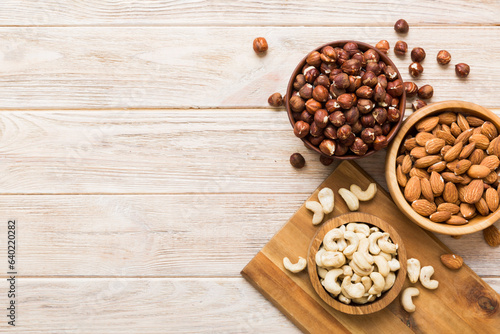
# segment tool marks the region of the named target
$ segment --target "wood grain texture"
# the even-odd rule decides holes
[[[25,1],[5,0],[0,5],[0,24],[5,25],[25,25],[29,26],[60,25],[194,25],[263,25],[267,26],[296,25],[317,25],[326,26],[334,23],[340,25],[366,24],[390,26],[403,15],[411,25],[424,24],[494,24],[499,22],[500,5],[494,1],[479,1],[469,2],[457,1],[437,2],[429,0],[420,1],[414,0],[402,3],[392,0],[377,1],[376,5],[369,6],[366,1],[360,0],[330,3],[323,0],[309,2],[297,0],[287,1],[225,1],[221,0],[211,1],[202,0],[192,1],[159,1],[149,0],[89,1],[73,0]]]
[[[206,27],[202,29],[194,27],[115,27],[103,29],[96,27],[54,28],[0,28],[0,91],[0,106],[7,108],[135,108],[267,107],[267,97],[275,91],[284,92],[290,76],[297,63],[315,47],[334,40],[352,39],[374,44],[381,39],[388,39],[392,46],[400,38],[391,27],[337,27]],[[500,107],[500,68],[490,65],[500,63],[500,26],[479,27],[435,26],[437,27],[414,27],[405,39],[410,48],[422,45],[429,56],[423,63],[425,70],[417,84],[431,83],[435,91],[432,101],[462,99],[489,107]],[[434,60],[438,50],[444,48],[451,51],[453,62],[467,62],[471,67],[471,73],[467,80],[458,80],[452,66],[442,67]],[[265,57],[256,56],[252,48],[252,41],[257,36],[267,37],[270,47]],[[409,54],[404,58],[394,57],[392,50],[389,54],[401,71],[405,80],[410,80],[407,68],[410,63]]]

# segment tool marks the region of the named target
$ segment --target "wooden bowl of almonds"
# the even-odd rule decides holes
[[[499,132],[500,126],[500,118],[490,111],[476,104],[459,101],[446,101],[433,104],[420,109],[405,120],[399,132],[388,150],[386,161],[386,180],[392,197],[396,204],[413,222],[430,231],[450,235],[462,235],[481,231],[500,219],[499,200],[500,188],[499,184],[500,144]]]

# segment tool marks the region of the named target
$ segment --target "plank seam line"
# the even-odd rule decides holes
[[[326,24],[323,25],[303,23],[299,24],[279,24],[275,25],[269,24],[265,24],[261,25],[257,24],[227,24],[223,25],[219,24],[209,24],[211,23],[197,25],[192,23],[188,24],[175,24],[171,25],[163,23],[155,24],[138,23],[136,24],[64,24],[42,25],[20,25],[12,24],[0,25],[0,28],[178,28],[194,28],[198,29],[203,27],[216,28],[225,28],[229,27],[234,28],[250,28],[255,27],[264,28],[268,27],[273,28],[300,28],[304,27],[311,28],[341,28],[345,27],[350,28],[363,27],[361,28],[371,27],[392,28],[394,24],[375,24],[365,25],[357,23],[349,24],[332,25]],[[453,29],[457,27],[470,27],[474,28],[491,27],[495,27],[500,26],[500,23],[493,22],[489,23],[476,23],[472,22],[456,23],[449,24],[451,23],[427,23],[426,24],[412,23],[412,29],[419,28],[434,28],[438,27],[448,29]]]

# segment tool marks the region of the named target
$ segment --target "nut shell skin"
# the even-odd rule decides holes
[[[294,134],[299,138],[303,138],[305,137],[309,134],[310,128],[309,124],[303,121],[297,121],[294,126]]]
[[[470,66],[464,63],[460,63],[456,65],[455,66],[455,72],[458,77],[463,78],[465,78],[469,75],[470,71]]]
[[[305,165],[305,160],[303,156],[299,153],[295,153],[290,156],[290,164],[294,167],[298,169],[303,168]]]
[[[426,55],[425,51],[424,49],[420,47],[415,47],[411,52],[411,58],[413,62],[417,62],[419,63],[423,61],[425,59]]]
[[[258,37],[254,39],[253,44],[253,48],[255,52],[259,54],[262,53],[266,52],[268,49],[268,44],[265,38],[263,37]]]
[[[397,33],[404,34],[408,33],[409,29],[409,26],[406,20],[402,19],[400,19],[395,23],[394,28],[394,29]]]
[[[451,55],[448,51],[444,50],[440,50],[437,55],[436,59],[439,64],[442,65],[446,65],[450,63],[451,59]]]

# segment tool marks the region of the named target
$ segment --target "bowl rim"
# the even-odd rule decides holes
[[[488,109],[473,103],[469,102],[453,100],[431,103],[410,115],[403,123],[399,133],[388,148],[385,165],[385,175],[387,184],[392,198],[397,206],[408,218],[421,227],[427,230],[438,233],[448,235],[463,235],[481,231],[496,222],[500,217],[500,208],[493,213],[485,217],[480,221],[473,224],[455,225],[451,225],[444,223],[436,223],[416,213],[406,200],[400,188],[396,178],[396,160],[400,146],[410,130],[412,130],[416,122],[428,116],[444,112],[446,110],[459,112],[481,114],[481,116],[490,121],[496,120],[496,127],[499,128],[500,124],[500,118]],[[471,222],[475,219],[474,217]]]
[[[293,71],[287,86],[286,94],[284,100],[287,113],[290,123],[293,129],[295,122],[288,102],[293,90],[293,83],[298,73],[301,72],[302,68],[306,62],[306,59],[309,54],[314,51],[318,51],[327,46],[337,47],[338,46],[342,46],[349,42],[353,42],[362,47],[361,49],[374,49],[385,63],[393,67],[396,71],[399,78],[403,84],[404,81],[397,67],[391,59],[387,55],[368,43],[352,40],[339,40],[324,44],[316,48],[309,52],[302,58]],[[326,157],[341,160],[354,160],[369,156],[377,152],[376,150],[372,149],[362,156],[355,155],[355,154],[340,156],[335,155],[331,156],[325,154],[317,147],[313,145],[305,137],[301,139],[306,147]],[[399,107],[401,114],[401,116],[399,120],[386,137],[388,144],[394,139],[400,128],[404,117],[406,106],[406,93],[404,89],[402,95],[401,95]]]
[[[321,227],[315,234],[311,241],[308,251],[307,262],[308,274],[311,284],[319,297],[330,306],[337,310],[347,314],[360,315],[373,313],[383,309],[397,298],[402,289],[405,282],[407,257],[406,250],[402,239],[395,229],[391,225],[380,218],[370,214],[359,212],[351,212],[333,218],[324,223]],[[388,232],[393,242],[398,244],[398,259],[402,267],[396,272],[396,279],[392,288],[391,288],[373,302],[367,304],[359,305],[345,304],[335,299],[324,289],[319,280],[317,272],[317,267],[315,259],[316,254],[323,241],[324,235],[332,229],[344,224],[352,222],[370,224],[378,227],[384,232]]]

